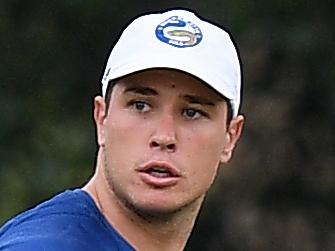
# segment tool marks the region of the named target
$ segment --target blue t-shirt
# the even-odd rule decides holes
[[[100,212],[93,200],[86,192],[80,189],[77,189],[72,191],[68,190],[56,196],[32,209],[25,212],[14,218],[5,224],[0,230],[0,251],[117,251],[123,251],[134,250],[126,240],[111,226]]]

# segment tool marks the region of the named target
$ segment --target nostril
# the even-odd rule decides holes
[[[150,147],[153,148],[158,148],[167,150],[172,151],[174,151],[176,148],[176,144],[174,143],[160,143],[159,141],[155,141],[155,140],[150,142]]]
[[[152,141],[150,145],[152,146],[150,147],[155,147],[153,148],[159,147],[159,143],[155,142],[157,141]]]
[[[165,147],[170,150],[174,150],[175,148],[175,144],[169,144]]]

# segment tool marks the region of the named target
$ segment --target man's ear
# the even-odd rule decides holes
[[[237,142],[241,136],[245,120],[243,115],[239,115],[234,118],[230,122],[226,132],[225,133],[225,142],[224,147],[221,154],[221,160],[220,158],[221,163],[227,163],[231,158]]]
[[[94,118],[96,126],[96,130],[98,145],[100,146],[104,146],[105,144],[105,125],[104,125],[106,117],[106,104],[103,97],[99,96],[96,96],[94,99]]]

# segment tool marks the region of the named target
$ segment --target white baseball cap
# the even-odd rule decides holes
[[[241,80],[241,68],[238,54],[231,37],[229,33],[223,29],[207,21],[200,18],[189,10],[177,9],[159,13],[150,13],[139,17],[132,21],[123,31],[118,41],[112,49],[108,59],[102,80],[102,94],[105,95],[109,80],[114,80],[132,73],[148,69],[161,68],[176,69],[190,74],[198,78],[213,88],[229,100],[232,108],[234,118],[238,113],[240,102]]]

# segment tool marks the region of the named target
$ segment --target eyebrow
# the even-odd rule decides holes
[[[187,101],[193,104],[199,104],[201,105],[216,106],[214,105],[218,102],[217,101],[213,101],[203,97],[191,95],[184,95],[183,98]]]
[[[155,90],[151,88],[147,87],[130,87],[126,89],[125,89],[124,93],[128,93],[139,94],[146,96],[157,96],[158,94],[159,93]]]
[[[220,101],[218,100],[210,100],[204,97],[202,97],[195,95],[183,95],[182,98],[188,102],[194,104],[205,105],[210,106],[214,106]],[[149,87],[141,87],[135,86],[137,87],[129,87],[124,90],[124,93],[141,94],[139,95],[150,96],[157,96],[159,95],[157,91]]]

